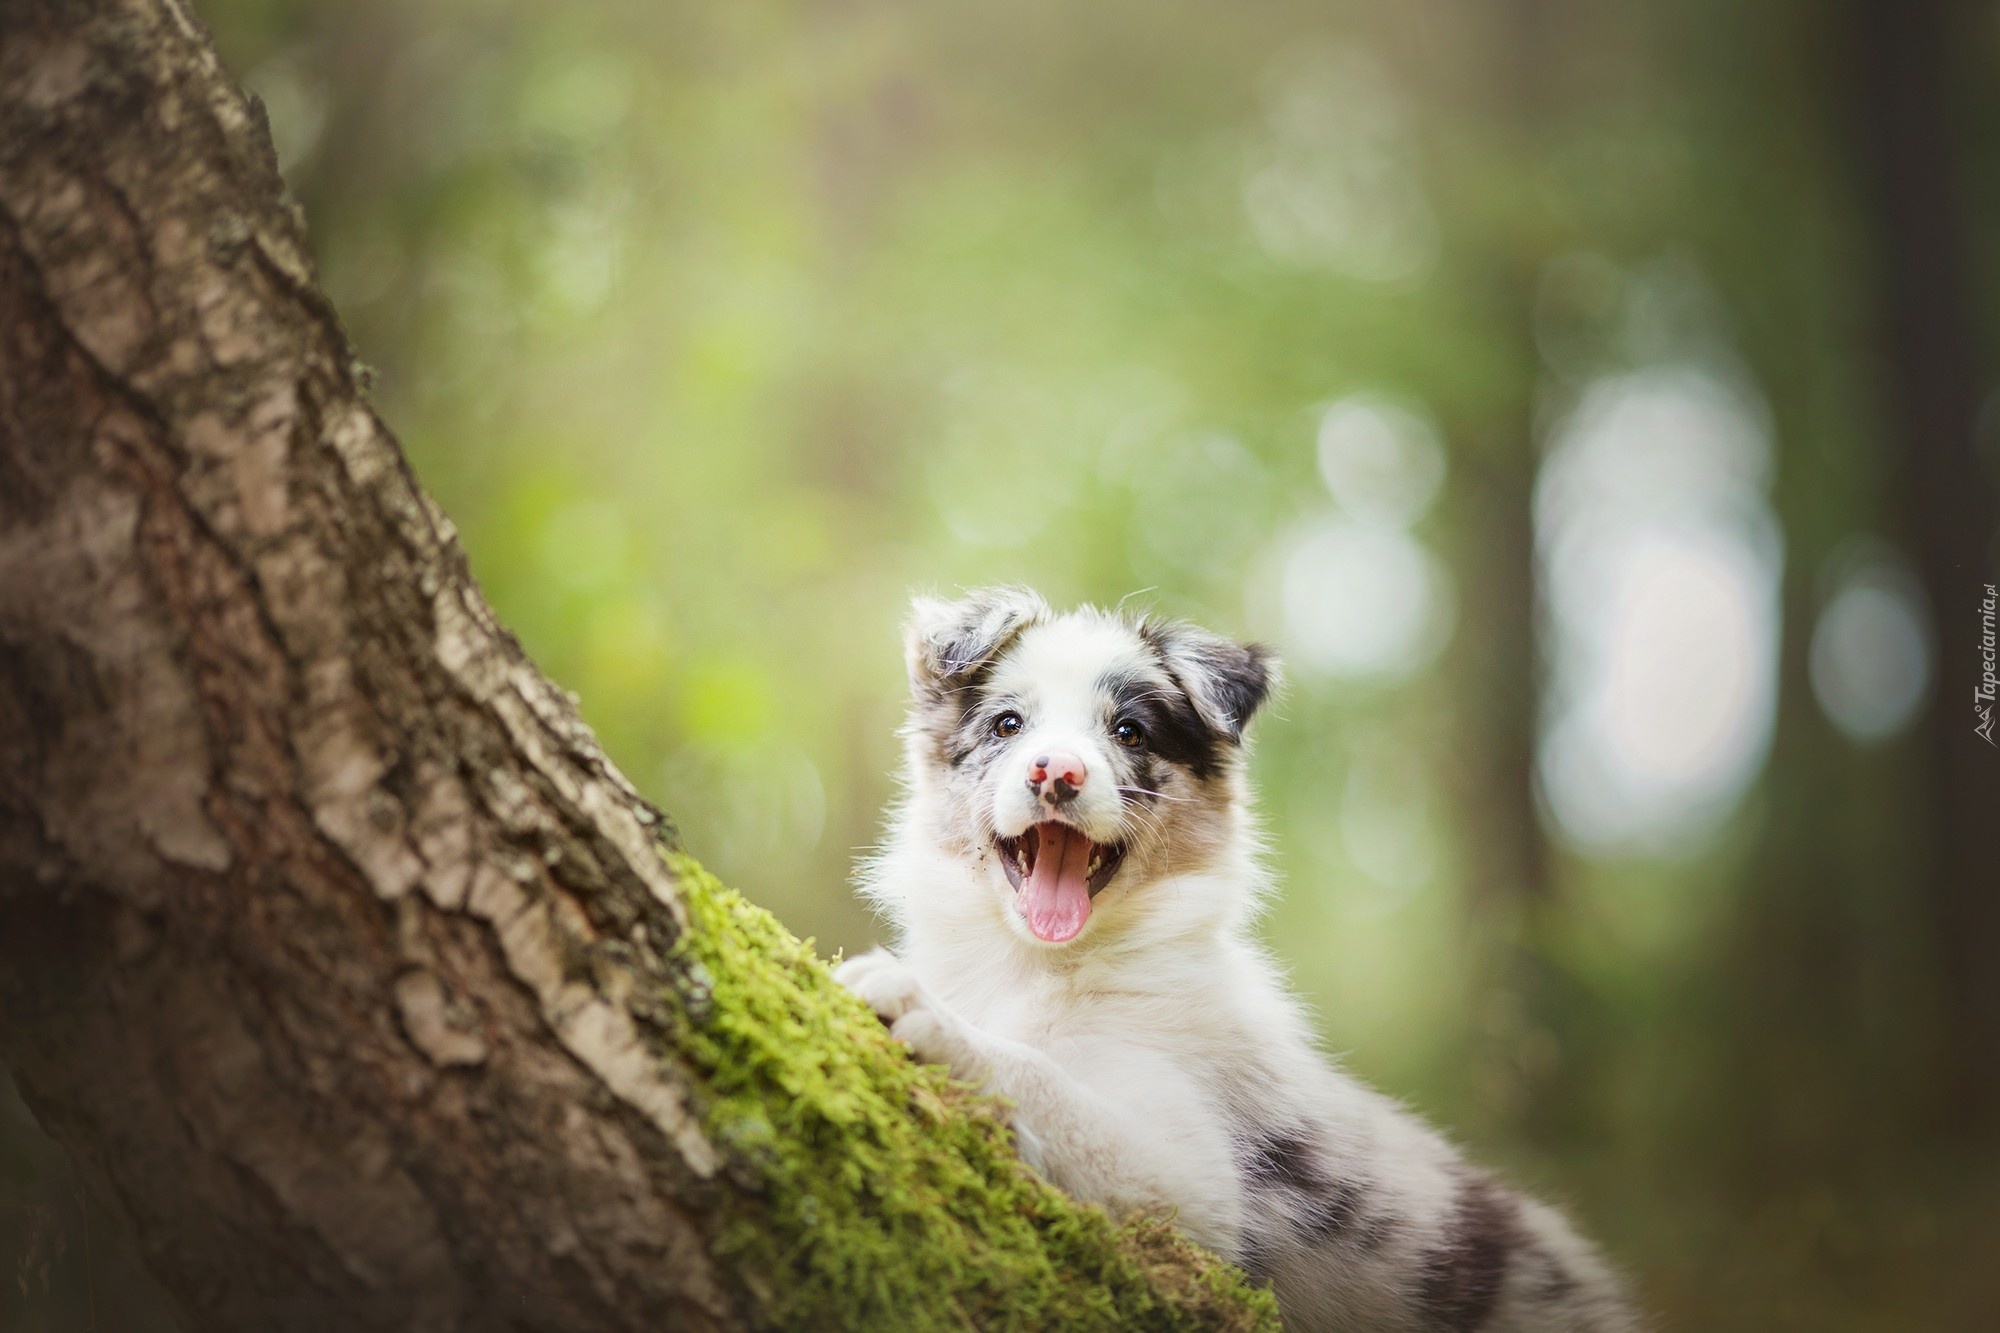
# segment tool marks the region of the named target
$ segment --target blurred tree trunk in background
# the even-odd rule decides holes
[[[1480,1095],[1490,1101],[1497,1093],[1521,1129],[1544,1144],[1561,1132],[1552,1115],[1558,1103],[1560,1028],[1569,1007],[1549,935],[1558,913],[1536,776],[1541,696],[1545,684],[1533,497],[1542,454],[1534,417],[1542,365],[1534,327],[1536,291],[1556,235],[1539,200],[1525,209],[1481,218],[1485,226],[1467,238],[1494,340],[1504,359],[1506,392],[1493,396],[1486,419],[1459,423],[1460,613],[1456,685],[1464,723],[1451,749],[1458,758],[1456,794],[1474,852],[1465,867],[1473,911],[1503,943],[1487,987],[1474,990],[1475,1027],[1491,1040]],[[1474,154],[1531,173],[1558,111],[1554,0],[1508,0],[1490,16],[1466,18],[1493,35],[1495,59],[1475,94],[1483,137]]]
[[[1475,510],[1467,514],[1464,620],[1463,682],[1471,713],[1464,800],[1481,832],[1470,841],[1481,850],[1470,870],[1476,903],[1507,916],[1547,894],[1547,849],[1535,795],[1535,756],[1542,666],[1538,633],[1533,494],[1540,456],[1532,417],[1540,363],[1533,332],[1534,289],[1546,260],[1548,237],[1514,219],[1501,219],[1487,240],[1498,247],[1480,256],[1490,317],[1505,350],[1512,391],[1496,399],[1492,420],[1466,424],[1471,437],[1460,454],[1470,474],[1459,488]],[[1547,113],[1547,0],[1508,0],[1498,83],[1490,92],[1498,149],[1507,160],[1526,160]]]
[[[860,1327],[1013,1317],[1079,1327],[1274,1327],[1270,1298],[1158,1226],[1122,1228],[1057,1196],[1018,1166],[993,1120],[908,1058],[782,929],[708,880],[484,605],[451,531],[358,391],[351,349],[316,286],[299,212],[284,201],[260,107],[231,85],[182,0],[48,0],[0,10],[0,1053],[40,1122],[133,1225],[150,1265],[192,1325],[206,1329],[373,1329]]]
[[[1469,425],[1457,457],[1464,473],[1462,590],[1460,676],[1465,726],[1458,795],[1476,833],[1468,841],[1479,850],[1466,871],[1475,909],[1505,922],[1537,905],[1549,894],[1547,848],[1534,789],[1541,669],[1532,502],[1539,453],[1532,429],[1533,348],[1524,344],[1518,357],[1523,392],[1508,399],[1505,417]],[[1532,266],[1521,256],[1495,257],[1490,294],[1501,323],[1526,341]]]
[[[1951,1119],[1964,1132],[2000,1128],[2000,847],[1993,836],[2000,813],[2000,753],[1975,735],[1974,690],[1980,679],[1979,607],[1994,572],[1994,477],[1978,438],[1980,402],[1991,369],[1979,327],[1961,167],[1964,75],[1954,54],[1984,40],[1973,27],[1985,17],[1950,0],[1851,0],[1846,84],[1858,190],[1874,232],[1875,349],[1885,369],[1881,417],[1892,517],[1929,590],[1938,656],[1936,682],[1923,724],[1928,777],[1919,805],[1926,845],[1921,890],[1928,902],[1946,1006]]]

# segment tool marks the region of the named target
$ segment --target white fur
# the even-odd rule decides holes
[[[1082,933],[1061,946],[1044,943],[1027,930],[994,855],[979,853],[993,834],[1016,835],[1038,816],[1022,770],[1039,745],[1074,749],[1097,775],[1112,770],[1097,683],[1105,670],[1152,660],[1130,622],[1091,610],[1062,617],[1030,608],[1028,627],[1006,640],[979,688],[1028,701],[1024,739],[992,767],[984,830],[963,829],[968,807],[942,790],[951,777],[912,720],[903,800],[893,814],[885,849],[865,870],[861,889],[895,925],[899,946],[847,960],[838,973],[920,1057],[1009,1100],[1022,1157],[1070,1194],[1121,1215],[1135,1210],[1173,1219],[1198,1241],[1252,1265],[1273,1280],[1288,1327],[1300,1330],[1622,1330],[1636,1328],[1603,1264],[1552,1210],[1504,1194],[1514,1247],[1496,1290],[1477,1300],[1445,1301],[1447,1259],[1469,1254],[1463,1193],[1469,1172],[1449,1144],[1394,1103],[1345,1076],[1319,1050],[1301,1007],[1250,931],[1270,884],[1239,761],[1204,783],[1181,776],[1149,817],[1206,821],[1204,836],[1139,851],[1097,898]],[[1245,1166],[1245,1144],[1275,1129],[1307,1145],[1305,1177],[1325,1187],[1287,1193]],[[1101,842],[1148,814],[1122,809],[1110,783],[1084,784],[1077,822]],[[912,645],[952,607],[920,604]]]

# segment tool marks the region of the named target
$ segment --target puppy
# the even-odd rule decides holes
[[[1607,1267],[1553,1210],[1504,1189],[1401,1107],[1344,1075],[1317,1048],[1301,1007],[1250,933],[1268,883],[1243,771],[1245,729],[1274,682],[1270,655],[1188,626],[1090,609],[1059,615],[1027,590],[996,589],[953,602],[918,599],[909,624],[905,792],[860,889],[895,925],[899,946],[849,959],[837,972],[919,1057],[1008,1100],[1021,1155],[1055,1185],[1120,1217],[1134,1210],[1166,1218],[1273,1285],[1288,1327],[1297,1330],[1628,1330],[1637,1328]]]

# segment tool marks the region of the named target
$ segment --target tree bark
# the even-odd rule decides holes
[[[0,12],[0,1053],[40,1121],[135,1229],[142,1251],[192,1327],[223,1329],[729,1329],[756,1326],[1274,1327],[1269,1297],[1156,1223],[1119,1224],[1061,1198],[1019,1166],[993,1113],[906,1057],[795,939],[706,877],[484,605],[452,534],[366,402],[339,321],[317,290],[299,211],[284,200],[260,107],[231,84],[184,0],[11,0]]]

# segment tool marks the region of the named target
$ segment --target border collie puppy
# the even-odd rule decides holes
[[[1271,656],[1186,625],[1089,609],[1059,615],[1027,590],[994,589],[954,602],[918,599],[908,627],[907,660],[913,696],[906,730],[905,795],[860,888],[894,923],[900,944],[843,962],[837,977],[870,1004],[917,1056],[1008,1100],[1021,1155],[1055,1185],[1118,1216],[1136,1210],[1165,1218],[1273,1284],[1289,1328],[1299,1330],[1606,1331],[1638,1328],[1606,1266],[1555,1211],[1503,1188],[1400,1106],[1349,1078],[1318,1050],[1301,1007],[1250,933],[1267,881],[1243,771],[1244,729],[1274,683]]]

